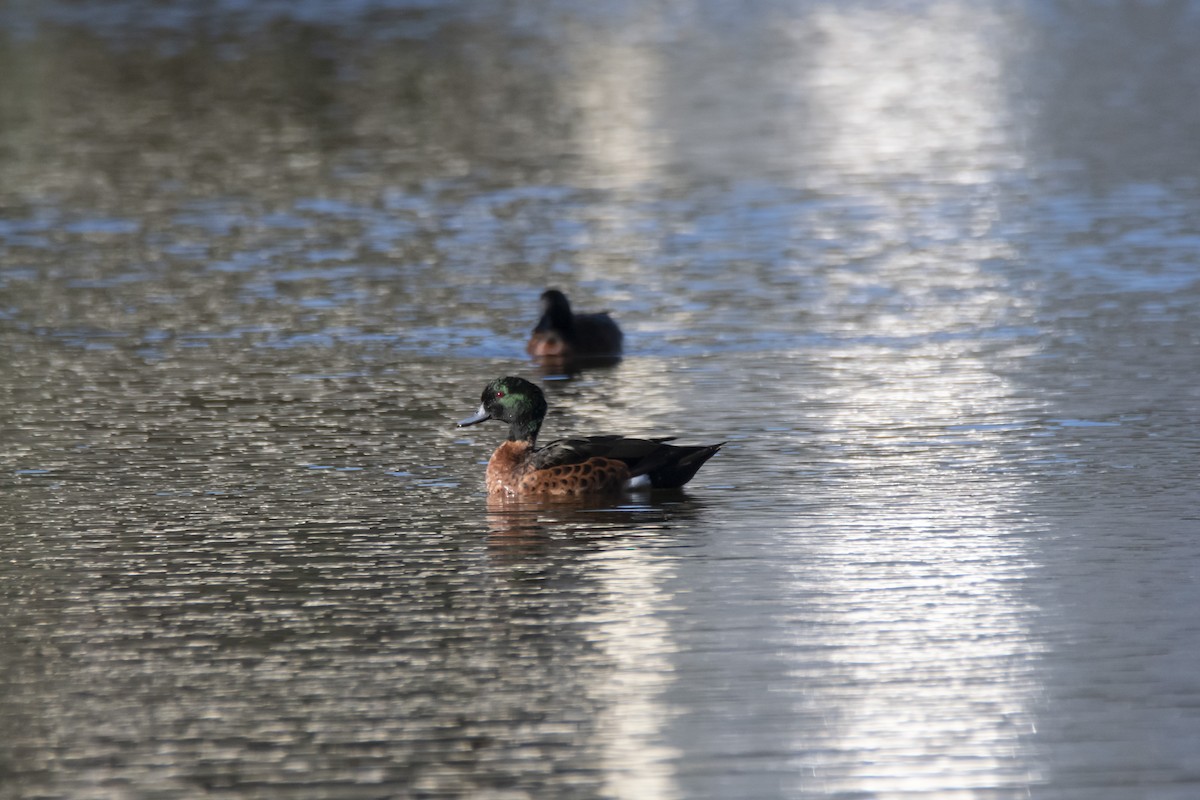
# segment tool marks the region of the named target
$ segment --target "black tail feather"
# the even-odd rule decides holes
[[[678,488],[686,484],[709,458],[716,454],[726,441],[714,445],[700,446],[667,446],[663,448],[663,463],[641,471],[648,475],[653,488]]]

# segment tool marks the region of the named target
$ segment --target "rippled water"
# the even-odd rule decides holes
[[[860,3],[507,4],[501,13],[473,4],[164,3],[14,4],[0,10],[0,354],[0,797],[236,797],[1005,798],[1191,798],[1200,793],[1200,515],[1197,511],[1200,306],[1200,10],[1194,4]],[[500,425],[455,430],[487,380],[507,373],[540,380],[553,407],[544,433],[616,432],[730,442],[680,495],[639,495],[580,506],[488,503],[481,478]],[[525,361],[522,348],[546,285],[562,286],[581,308],[609,308],[626,330],[627,357],[614,367],[565,372]]]

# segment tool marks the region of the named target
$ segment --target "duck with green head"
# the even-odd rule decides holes
[[[686,484],[723,445],[681,446],[666,444],[674,438],[641,439],[610,435],[566,438],[553,441],[540,448],[536,447],[536,440],[548,407],[542,391],[535,385],[519,377],[505,377],[490,382],[482,393],[480,406],[476,414],[457,423],[460,428],[494,419],[509,424],[509,438],[498,447],[489,460],[486,473],[486,485],[489,495],[516,497],[545,495],[558,496],[576,496],[617,492],[628,489],[677,488]]]

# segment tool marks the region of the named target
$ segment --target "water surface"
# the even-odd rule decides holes
[[[1197,346],[1200,342],[1200,110],[1200,13],[1194,4],[898,3],[608,4],[514,3],[498,11],[467,4],[159,4],[128,2],[22,5],[0,10],[0,594],[0,795],[7,797],[197,797],[929,798],[1176,799],[1200,793],[1200,678]],[[504,433],[498,425],[455,430],[488,380],[507,373],[541,381],[553,408],[544,433],[616,432],[730,442],[680,495],[640,495],[582,505],[488,504],[482,466]],[[522,345],[548,284],[622,322],[629,355],[614,367],[566,371],[527,362]]]

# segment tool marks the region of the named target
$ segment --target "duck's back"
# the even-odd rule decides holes
[[[621,354],[623,347],[623,333],[607,312],[598,312],[588,314],[576,315],[573,341],[568,340],[576,355],[616,356]]]

